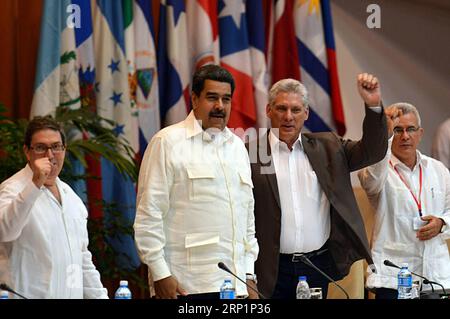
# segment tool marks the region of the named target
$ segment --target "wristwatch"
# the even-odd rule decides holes
[[[442,220],[442,226],[440,230],[440,233],[443,233],[445,230],[446,232],[446,230],[448,226],[444,220],[443,218],[438,218]]]
[[[256,285],[257,283],[257,278],[256,274],[254,274],[246,273],[246,280],[250,280],[254,282]]]

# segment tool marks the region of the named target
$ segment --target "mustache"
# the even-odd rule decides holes
[[[213,111],[209,112],[209,117],[220,117],[225,118],[226,114],[226,112],[222,110],[211,110]]]

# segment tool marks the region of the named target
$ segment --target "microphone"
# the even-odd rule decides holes
[[[443,285],[439,283],[432,281],[423,276],[418,274],[411,271],[410,270],[411,274],[412,274],[423,279],[423,283],[425,284],[429,284],[431,286],[432,290],[433,294],[434,293],[434,289],[433,284],[435,284],[441,287],[444,294],[445,295],[447,295],[446,291]],[[395,268],[400,269],[402,268],[400,267],[388,260],[384,260],[384,265]]]
[[[29,299],[20,294],[16,292],[6,284],[4,283],[0,283],[0,289],[3,290],[10,292],[22,298],[23,299]]]
[[[346,299],[350,299],[349,295],[348,294],[338,283],[325,273],[321,270],[315,265],[303,254],[299,254],[298,256],[303,263],[313,268],[326,278],[335,285],[346,295]]]
[[[219,262],[218,265],[219,268],[229,273],[240,281],[245,284],[247,288],[249,288],[258,294],[261,299],[267,299],[264,295],[257,290],[252,287],[249,285],[235,274],[222,262]]]

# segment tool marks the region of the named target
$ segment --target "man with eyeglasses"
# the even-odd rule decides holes
[[[87,211],[82,201],[69,186],[58,178],[64,163],[65,153],[65,135],[59,124],[50,117],[35,117],[27,127],[23,149],[28,162],[25,167],[0,185],[0,282],[5,283],[14,290],[27,298],[40,299],[64,299],[107,298],[107,292],[100,280],[100,276],[93,263],[91,254],[88,250]]]
[[[397,299],[397,269],[388,267],[383,264],[386,259],[398,265],[407,261],[409,270],[419,274],[450,288],[450,259],[445,239],[449,238],[450,232],[447,226],[450,222],[450,172],[441,162],[423,154],[417,149],[424,132],[418,110],[410,103],[396,103],[386,109],[390,138],[388,151],[384,159],[378,163],[364,169],[357,174],[372,205],[376,210],[372,240],[372,256],[377,270],[376,274],[369,271],[366,287],[375,290],[377,299]],[[432,287],[426,286],[426,290]]]

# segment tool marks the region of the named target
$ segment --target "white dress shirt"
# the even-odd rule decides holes
[[[280,199],[281,209],[281,226],[280,253],[291,254],[297,252],[309,252],[318,249],[323,246],[329,237],[330,233],[330,203],[323,191],[319,183],[316,175],[303,148],[300,135],[293,145],[292,151],[290,151],[286,143],[280,141],[271,129],[269,136],[272,157],[274,161],[276,175]]]
[[[399,173],[418,200],[420,167],[422,167],[422,188],[421,199],[423,216],[432,215],[442,218],[448,226],[450,222],[450,174],[447,168],[440,162],[422,154],[417,150],[417,162],[412,171],[391,153],[391,137],[386,157],[378,163],[361,170],[358,174],[362,186],[365,190],[372,205],[376,210],[371,244],[372,248],[372,255],[377,272],[373,273],[368,269],[369,276],[367,280],[367,287],[380,287],[397,289],[397,269],[384,266],[383,261],[387,259],[398,265],[407,261],[410,270],[450,288],[450,260],[447,246],[445,239],[450,237],[450,230],[446,231],[429,240],[421,241],[416,237],[416,232],[413,228],[413,219],[419,216],[418,207],[405,183],[399,177]],[[394,166],[399,172],[394,171]]]
[[[70,187],[58,178],[56,183],[61,196],[61,204],[46,187],[38,189],[32,181],[32,169],[27,165],[26,167],[0,185],[0,282],[9,283],[12,288],[26,297],[39,299],[44,298],[72,299],[91,298],[107,298],[107,291],[100,282],[100,276],[92,261],[92,257],[87,248],[88,244],[87,223],[87,211],[83,203]]]
[[[217,267],[218,262],[223,262],[241,278],[245,279],[245,273],[254,273],[254,265],[258,252],[258,247],[255,235],[254,216],[253,212],[254,204],[250,166],[247,152],[241,140],[226,128],[213,138],[200,127],[192,111],[184,121],[163,129],[155,135],[146,150],[140,169],[137,202],[137,213],[134,227],[138,251],[143,262],[148,265],[151,278],[156,281],[173,275],[188,293],[198,293],[217,292],[227,274]],[[244,285],[233,279],[237,295],[247,295],[247,290]]]

